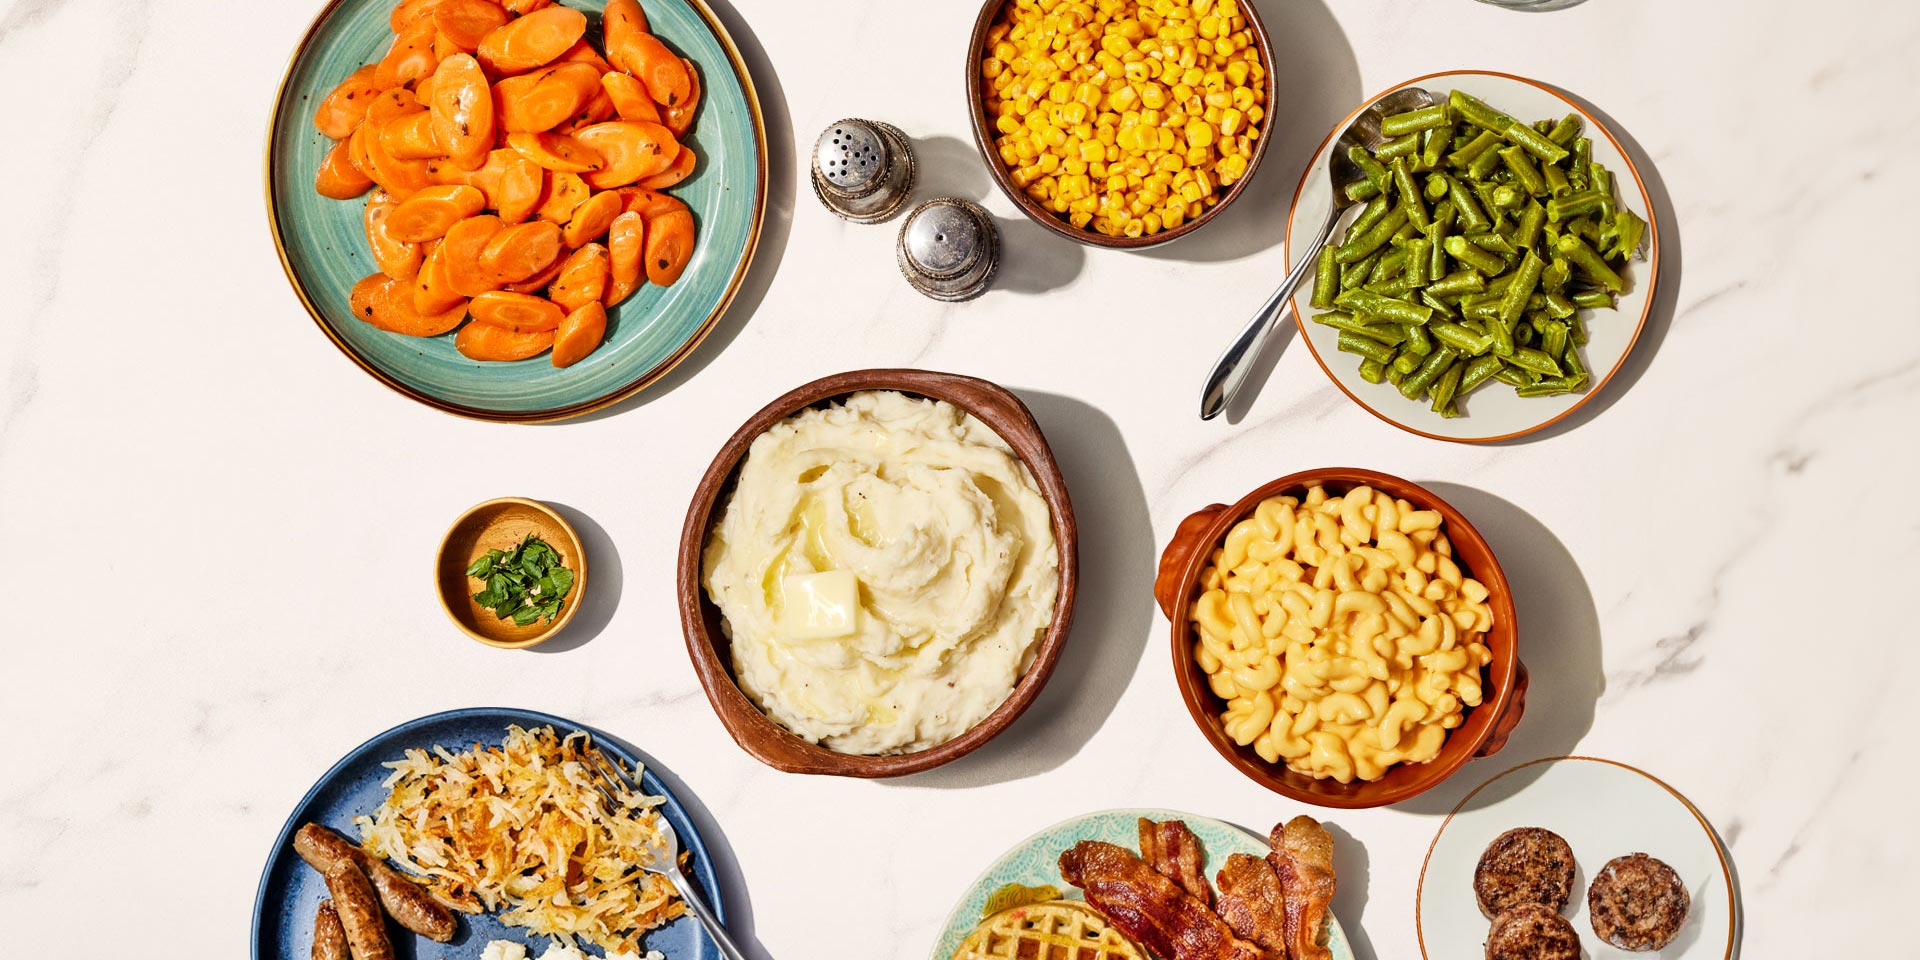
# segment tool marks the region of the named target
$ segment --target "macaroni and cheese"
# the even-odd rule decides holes
[[[1336,498],[1314,485],[1304,497],[1270,497],[1232,528],[1201,577],[1201,593],[1188,615],[1198,634],[1192,653],[1226,706],[1223,727],[1236,742],[1305,775],[1342,782],[1380,779],[1393,764],[1426,762],[1437,754],[1447,735],[1482,698],[1482,670],[1492,658],[1484,639],[1494,620],[1485,585],[1465,575],[1453,559],[1440,515],[1361,485]]]

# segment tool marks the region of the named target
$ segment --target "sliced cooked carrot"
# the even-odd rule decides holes
[[[604,294],[604,302],[610,307],[618,304],[636,289],[642,276],[642,258],[647,232],[647,223],[639,214],[628,212],[616,217],[610,227],[608,237],[609,261],[609,281]]]
[[[676,138],[683,138],[693,124],[702,93],[702,87],[697,68],[691,61],[683,57],[681,61],[685,67],[689,82],[689,93],[685,99],[666,108],[664,123],[674,134]]]
[[[373,181],[353,165],[350,159],[352,140],[337,141],[324,158],[316,174],[316,191],[322,196],[342,200],[351,199],[367,192],[373,186]]]
[[[399,34],[423,18],[429,18],[443,0],[400,0],[389,14],[389,24],[392,32]]]
[[[401,160],[420,160],[443,156],[448,153],[436,139],[432,113],[422,111],[388,121],[381,126],[381,145],[393,158]]]
[[[622,120],[597,124],[581,129],[574,138],[602,159],[602,164],[584,175],[586,182],[597,190],[624,186],[665,171],[671,166],[680,149],[679,145],[666,128],[660,124]]]
[[[474,187],[462,185],[434,185],[421,190],[395,207],[387,219],[387,230],[392,236],[402,241],[421,242],[442,237],[454,224],[480,213],[485,203],[483,195]]]
[[[687,209],[686,204],[677,198],[652,189],[640,187],[625,187],[616,192],[624,198],[626,211],[637,213],[646,219],[651,220],[667,212]]]
[[[416,337],[429,337],[443,334],[457,327],[466,317],[468,305],[463,302],[441,313],[425,314],[416,309],[411,284],[389,278],[386,284],[375,291],[372,305],[373,314],[369,322],[383,330]]]
[[[529,74],[503,79],[494,92],[502,121],[510,132],[542,132],[550,130],[576,114],[599,92],[599,76],[591,65],[583,63],[564,63],[546,67]]]
[[[443,0],[433,10],[432,17],[438,32],[462,51],[476,50],[486,35],[508,22],[510,18],[506,10],[489,0]]]
[[[477,60],[464,52],[443,60],[433,75],[433,94],[429,105],[434,140],[457,165],[469,169],[480,168],[485,162],[493,140],[494,115],[493,102],[485,75]]]
[[[383,273],[375,273],[359,279],[350,291],[349,302],[351,313],[360,320],[371,323],[374,316],[373,302],[379,291],[393,279]]]
[[[469,309],[476,321],[522,333],[552,331],[558,327],[565,314],[557,305],[541,297],[504,291],[490,291],[472,299],[469,304]]]
[[[495,206],[502,221],[508,224],[517,224],[531,216],[541,201],[548,173],[537,164],[516,153],[516,159],[509,167],[499,186]]]
[[[645,188],[659,190],[673,186],[684,180],[694,172],[698,158],[691,148],[683,145],[669,168],[664,172],[639,180],[639,185]]]
[[[670,108],[690,101],[692,82],[687,68],[682,59],[656,37],[644,32],[631,38],[627,43],[625,55],[629,62],[625,68],[641,79],[658,104]],[[616,56],[613,63],[620,66],[620,58]]]
[[[564,261],[557,257],[548,267],[523,280],[503,285],[501,289],[514,293],[539,294],[557,278]]]
[[[547,220],[535,220],[503,229],[488,242],[481,256],[481,264],[502,284],[522,281],[537,274],[558,260],[563,247],[560,228]]]
[[[370,177],[397,200],[404,201],[420,190],[435,185],[433,178],[427,172],[427,160],[404,160],[394,157],[385,149],[377,132],[371,129],[364,139],[364,149],[371,168]]]
[[[598,150],[573,137],[559,134],[536,132],[518,132],[509,134],[508,145],[543,168],[560,172],[583,173],[600,170],[608,164]],[[599,124],[582,129],[582,134],[607,124]]]
[[[429,75],[415,82],[411,88],[417,101],[424,106],[430,107],[432,100],[432,93],[434,86],[434,74]],[[462,52],[456,49],[442,53],[438,41],[436,41],[436,73],[438,68],[437,64],[444,61],[448,56],[456,55]]]
[[[450,158],[427,160],[427,170],[431,179],[440,184],[462,184],[472,186],[481,191],[489,208],[497,207],[501,183],[510,165],[525,162],[517,153],[509,149],[496,149],[488,152],[484,163],[477,169],[465,170]]]
[[[363,216],[364,231],[373,257],[383,274],[398,280],[411,280],[417,273],[422,261],[423,253],[419,244],[394,238],[387,225],[393,211],[400,203],[385,191],[376,191],[368,200]]]
[[[568,51],[584,34],[587,24],[586,16],[578,10],[558,5],[542,8],[523,15],[490,32],[481,42],[477,51],[480,61],[495,73],[500,75],[521,73],[549,63]]]
[[[410,83],[430,75],[434,70],[438,61],[434,46],[437,34],[432,19],[428,17],[414,22],[396,36],[394,43],[378,65],[375,81],[386,87]]]
[[[433,244],[422,263],[413,284],[412,295],[416,312],[429,315],[443,313],[465,303],[466,298],[453,288],[446,266],[444,242]]]
[[[437,63],[451,56],[472,51],[461,47],[445,34],[436,30],[433,51]],[[424,101],[430,98],[427,88],[431,88],[432,78],[430,74],[415,83],[416,94]]]
[[[662,117],[658,107],[642,82],[628,74],[609,71],[600,77],[600,82],[622,120],[662,123]]]
[[[568,313],[558,327],[553,348],[552,363],[557,367],[568,367],[589,355],[604,340],[607,318],[604,307],[599,302],[590,302]]]
[[[603,89],[597,91],[580,110],[567,120],[553,128],[552,132],[561,134],[570,135],[577,133],[579,129],[614,118],[617,115],[612,102]]]
[[[348,147],[348,160],[359,173],[371,180],[373,171],[372,165],[366,153],[365,144],[370,130],[374,125],[363,122],[356,126],[352,134],[345,142]]]
[[[625,210],[622,196],[610,191],[602,191],[594,194],[574,209],[563,230],[563,239],[569,247],[578,248],[604,235],[610,227],[614,219]]]
[[[578,174],[559,172],[549,174],[546,193],[536,215],[542,219],[564,225],[570,221],[579,205],[589,198],[591,191]]]
[[[356,70],[334,88],[321,102],[315,112],[315,124],[320,133],[335,140],[346,139],[366,115],[370,105],[378,94],[385,88],[376,82],[377,65],[369,64]]]
[[[554,332],[545,332],[520,334],[499,326],[482,323],[472,323],[462,328],[455,338],[456,349],[468,358],[480,361],[518,361],[536,356],[551,347],[555,339]]]
[[[500,218],[489,214],[468,218],[454,225],[447,233],[440,246],[447,277],[455,291],[466,297],[472,297],[498,288],[500,284],[492,271],[481,261],[487,244],[504,228]]]
[[[570,48],[558,58],[555,62],[582,62],[592,64],[599,73],[603,74],[612,69],[611,65],[589,41],[583,39]]]
[[[609,0],[603,12],[603,33],[607,57],[614,67],[629,74],[638,72],[639,55],[635,45],[637,38],[650,33],[647,19],[637,0]]]
[[[655,285],[671,286],[680,276],[689,262],[694,248],[695,226],[690,211],[680,210],[666,213],[648,222],[645,240],[645,261],[648,280]]]
[[[602,300],[610,275],[610,260],[607,248],[598,243],[588,243],[576,250],[561,262],[560,270],[548,290],[549,298],[566,310],[572,311],[587,303]]]
[[[511,12],[517,15],[523,15],[552,5],[555,0],[502,0],[502,5]]]

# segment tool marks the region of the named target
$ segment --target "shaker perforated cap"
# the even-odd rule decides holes
[[[919,292],[933,299],[953,302],[973,299],[986,289],[999,264],[999,245],[997,231],[989,214],[976,204],[957,198],[938,198],[917,206],[903,223],[897,245],[897,258],[903,275]]]
[[[833,213],[855,223],[877,223],[896,215],[911,192],[916,170],[910,142],[899,129],[884,123],[848,118],[831,125],[817,138],[813,153],[812,180],[817,198]]]

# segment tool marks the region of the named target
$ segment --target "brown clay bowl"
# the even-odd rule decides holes
[[[1056,665],[1071,625],[1078,579],[1077,528],[1066,486],[1054,457],[1030,411],[1014,394],[995,384],[966,376],[911,369],[870,369],[837,374],[806,384],[776,399],[750,418],[723,446],[698,484],[685,522],[679,548],[677,582],[682,625],[693,666],[720,721],[742,749],[760,761],[785,772],[871,778],[891,777],[924,771],[963,757],[1000,733],[1035,701]],[[949,402],[974,415],[1001,436],[1024,461],[1049,506],[1059,559],[1059,587],[1053,618],[1033,663],[1005,701],[971,730],[937,747],[908,754],[869,756],[838,753],[798,737],[761,712],[738,687],[732,670],[730,640],[721,627],[721,615],[701,585],[702,554],[710,527],[732,490],[740,465],[753,441],[773,425],[809,407],[820,407],[865,390],[890,390]]]
[[[457,626],[470,637],[489,646],[508,649],[530,648],[555,636],[569,624],[587,588],[587,559],[575,529],[551,507],[530,498],[505,497],[482,502],[463,513],[448,529],[436,558],[436,582],[442,607]],[[509,549],[531,533],[553,548],[576,579],[556,619],[518,627],[512,620],[501,620],[471,598],[483,586],[465,573],[474,560],[491,549]]]
[[[1109,237],[1092,230],[1075,227],[1063,217],[1044,207],[1014,184],[994,145],[996,134],[986,108],[986,93],[982,85],[980,66],[988,30],[1010,0],[986,0],[978,13],[968,45],[964,77],[964,85],[975,145],[999,189],[1030,219],[1051,233],[1094,247],[1116,249],[1140,249],[1164,244],[1188,235],[1212,221],[1243,193],[1258,170],[1272,138],[1267,127],[1274,122],[1278,101],[1269,34],[1256,6],[1251,0],[1239,4],[1239,8],[1254,36],[1254,43],[1266,68],[1266,117],[1260,125],[1262,135],[1255,141],[1246,174],[1228,188],[1217,204],[1175,228],[1139,237]]]
[[[1172,622],[1171,647],[1175,672],[1187,710],[1212,746],[1242,774],[1279,794],[1304,803],[1337,808],[1363,808],[1399,803],[1431,789],[1472,759],[1493,755],[1504,746],[1523,713],[1529,675],[1517,655],[1517,625],[1510,584],[1487,543],[1463,514],[1429,490],[1399,477],[1356,468],[1326,468],[1291,474],[1261,486],[1231,506],[1212,504],[1185,518],[1162,555],[1154,589],[1157,603]],[[1461,569],[1488,587],[1495,623],[1485,639],[1493,655],[1482,704],[1468,709],[1463,724],[1451,732],[1438,755],[1424,764],[1396,764],[1379,781],[1343,783],[1313,778],[1265,761],[1250,747],[1240,746],[1225,732],[1219,715],[1225,704],[1210,690],[1207,678],[1191,654],[1195,637],[1185,615],[1198,593],[1201,573],[1228,531],[1268,497],[1306,490],[1317,483],[1338,494],[1362,484],[1443,515],[1445,531]]]

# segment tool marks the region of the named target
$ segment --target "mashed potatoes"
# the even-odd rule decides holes
[[[704,553],[705,589],[724,615],[737,678],[746,695],[771,717],[801,737],[849,754],[887,754],[925,750],[962,734],[1001,705],[1032,661],[1039,639],[1051,622],[1060,574],[1049,509],[1025,464],[990,427],[948,403],[887,392],[866,392],[826,409],[807,410],[778,424],[754,441]]]

